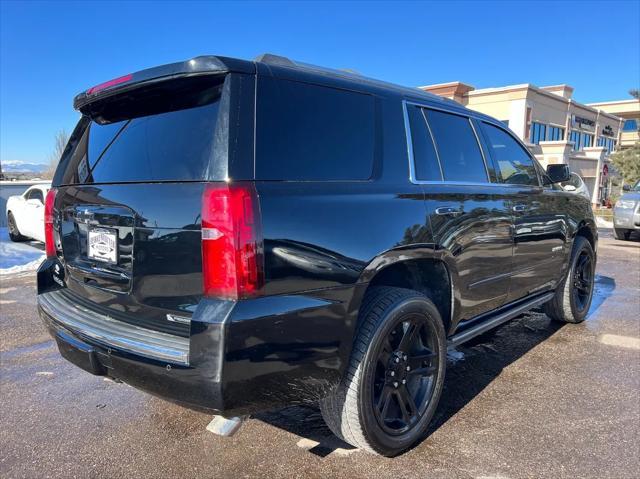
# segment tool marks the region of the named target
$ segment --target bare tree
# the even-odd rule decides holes
[[[69,136],[66,131],[63,129],[56,133],[55,137],[55,141],[54,148],[49,158],[49,165],[43,174],[43,177],[47,179],[52,179],[59,161],[63,153],[67,143],[69,139]]]

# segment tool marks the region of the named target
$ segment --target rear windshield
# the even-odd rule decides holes
[[[110,121],[101,116],[94,120],[84,117],[75,132],[75,146],[61,162],[64,169],[60,184],[109,183],[152,181],[196,181],[206,179],[213,155],[215,133],[219,110],[220,84],[201,89],[187,104],[155,98],[144,98],[144,102],[154,105],[152,109],[137,105],[135,109],[125,105],[118,107],[118,116],[113,116],[117,121]]]

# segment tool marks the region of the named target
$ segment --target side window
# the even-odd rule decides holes
[[[409,120],[413,153],[414,169],[415,179],[422,181],[442,181],[442,174],[433,142],[422,108],[412,105],[407,105],[407,112]]]
[[[44,197],[42,191],[39,189],[35,188],[29,192],[27,199],[36,200],[43,204],[44,204]]]
[[[445,181],[453,181],[487,183],[488,179],[487,172],[477,139],[468,118],[461,116],[433,110],[425,110],[426,117],[430,128],[433,134]]]
[[[375,130],[375,110],[373,97],[366,94],[268,77],[261,77],[258,84],[256,134],[256,180],[366,180],[370,178],[373,170]]]
[[[505,131],[492,125],[483,122],[482,126],[487,142],[487,146],[498,170],[498,178],[504,183],[510,184],[531,185],[539,186],[539,182],[535,166],[533,161],[526,151]]]

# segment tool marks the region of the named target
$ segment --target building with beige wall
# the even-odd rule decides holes
[[[593,103],[588,104],[588,106],[601,110],[621,118],[624,120],[621,134],[619,148],[627,148],[640,141],[640,99],[634,98],[634,99]]]
[[[472,86],[461,82],[453,82],[419,87],[426,91],[455,100],[469,108],[489,115],[501,121],[522,139],[543,166],[553,163],[565,163],[583,178],[592,196],[592,203],[600,204],[609,196],[608,169],[608,156],[620,146],[624,118],[596,107],[579,103],[572,99],[573,87],[564,84],[545,87],[523,84],[494,88],[476,89]]]

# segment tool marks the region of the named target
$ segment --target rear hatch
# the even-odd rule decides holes
[[[57,255],[64,268],[64,288],[61,293],[80,306],[135,325],[187,337],[189,333],[189,319],[202,295],[201,220],[202,195],[207,182],[225,180],[228,175],[228,111],[230,74],[172,78],[135,88],[126,88],[120,93],[111,96],[98,94],[94,103],[84,99],[80,108],[83,115],[73,134],[54,178],[57,193],[55,201],[58,218],[56,222]]]

